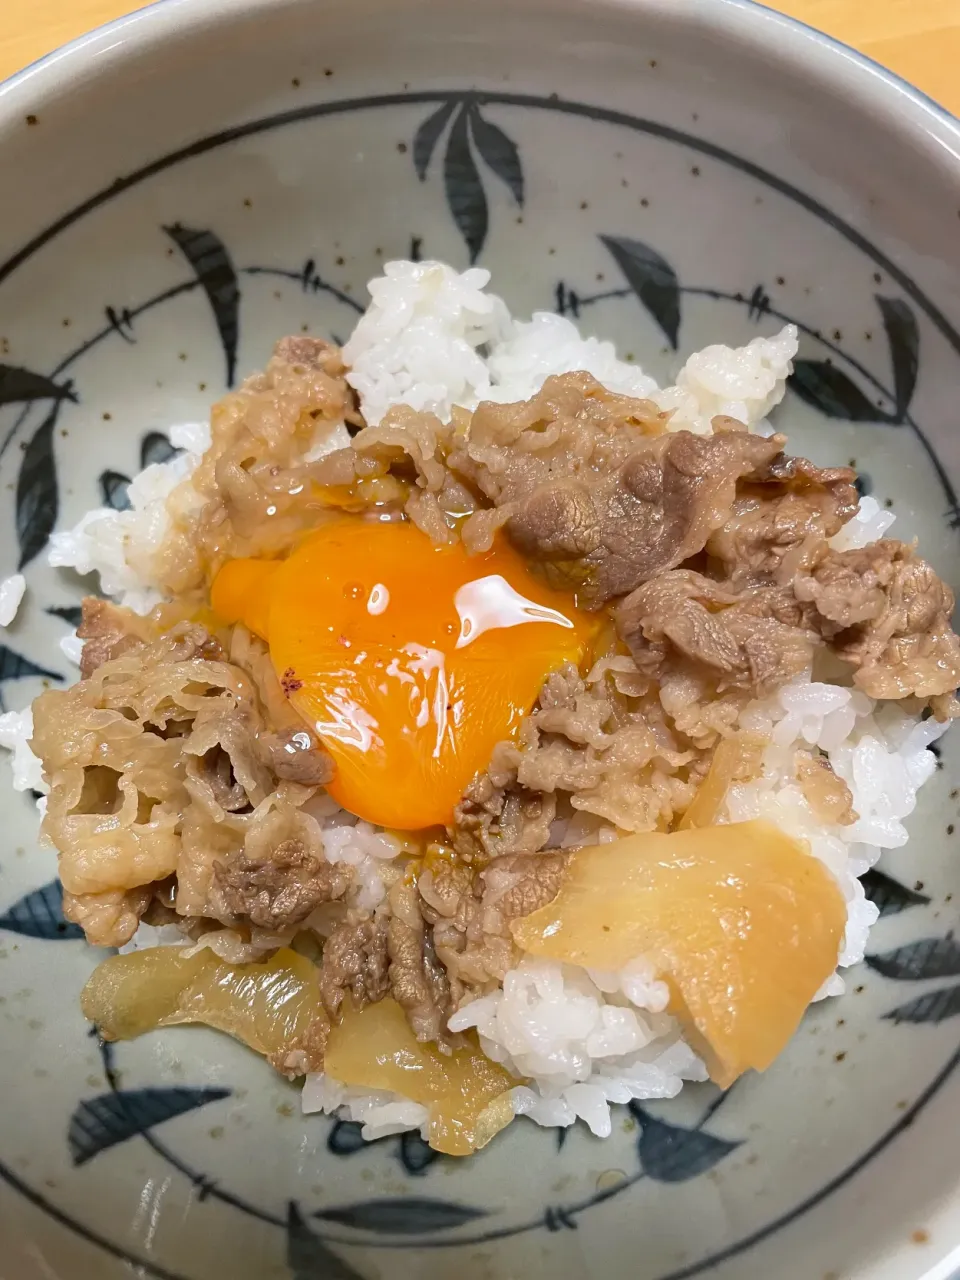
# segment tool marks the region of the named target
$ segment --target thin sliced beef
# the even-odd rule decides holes
[[[663,683],[665,674],[688,668],[707,678],[716,692],[737,688],[762,697],[809,667],[815,648],[826,646],[854,668],[854,683],[872,698],[898,699],[914,695],[927,700],[952,693],[960,683],[960,641],[950,626],[954,595],[929,566],[902,543],[886,539],[861,549],[837,553],[821,542],[818,556],[808,572],[797,573],[789,584],[745,586],[730,580],[721,583],[687,569],[660,575],[628,596],[616,609],[617,628],[641,671]]]
[[[549,904],[558,895],[569,856],[557,850],[535,855],[514,855],[496,859],[480,874],[485,886],[482,899],[483,924],[486,931],[502,933],[508,921],[531,914]]]
[[[509,854],[534,853],[555,843],[572,819],[585,843],[605,826],[640,832],[665,826],[690,803],[695,785],[678,771],[697,757],[691,743],[676,733],[650,681],[625,654],[600,661],[584,680],[572,664],[549,676],[541,692],[539,703],[521,725],[515,739],[497,744],[487,773],[473,781],[456,812],[452,843],[459,856],[481,862]],[[706,734],[711,743],[715,729]]]
[[[483,403],[472,416],[457,412],[448,428],[426,415],[395,411],[379,426],[356,437],[351,473],[360,476],[362,466],[374,460],[401,476],[413,472],[417,494],[432,496],[444,507],[443,491],[451,476],[461,492],[459,511],[473,511],[462,527],[463,542],[471,552],[488,549],[497,530],[504,526],[522,553],[539,562],[557,583],[579,586],[583,600],[596,606],[702,550],[707,537],[728,516],[739,477],[762,472],[781,452],[783,438],[762,439],[727,421],[712,437],[667,431],[669,417],[652,403],[610,393],[586,373],[572,373],[547,379],[541,391],[529,401],[504,405]],[[416,504],[407,503],[407,513],[425,528]],[[447,540],[451,529],[444,523],[437,540]],[[325,466],[344,469],[340,459]]]
[[[951,694],[960,684],[960,641],[950,623],[955,601],[951,590],[911,548],[895,540],[884,539],[860,549],[841,552],[828,551],[809,575],[798,576],[793,587],[798,601],[812,606],[815,622],[836,653],[855,667],[854,683],[868,695],[878,699],[899,699],[913,695],[926,699]]]
[[[101,947],[121,947],[131,940],[153,899],[154,885],[147,885],[128,891],[109,891],[76,895],[65,890],[63,894],[63,913],[66,920],[81,927],[89,944]]]
[[[515,770],[509,767],[513,763],[502,751],[500,755],[509,773],[500,779],[502,785],[497,786],[497,760],[493,764],[491,770],[475,778],[468,787],[456,812],[454,846],[458,854],[468,863],[509,852],[535,852],[547,844],[556,809],[556,801],[552,795],[514,789],[508,784],[515,779]]]
[[[340,349],[319,339],[299,336],[281,340],[264,371],[249,378],[216,405],[211,416],[211,442],[197,467],[170,495],[165,506],[172,522],[158,548],[153,542],[136,542],[129,557],[136,571],[174,599],[208,586],[227,559],[279,554],[316,521],[316,499],[306,455],[340,433],[343,423],[360,424],[355,394],[346,382]]]
[[[808,568],[822,553],[824,541],[834,536],[857,511],[856,473],[848,468],[819,469],[806,459],[779,455],[740,484],[729,516],[707,541],[707,551],[723,580],[736,590],[770,583],[789,584],[795,574]]]
[[[143,647],[149,637],[147,626],[143,618],[126,609],[100,598],[88,596],[83,599],[81,622],[77,630],[77,637],[84,641],[80,665],[82,679],[86,679],[103,664],[133,650]]]
[[[303,921],[320,905],[340,898],[353,881],[348,869],[332,864],[312,855],[297,840],[288,840],[281,843],[268,859],[253,860],[241,855],[226,863],[214,863],[215,882],[229,913],[269,932],[278,934]]]
[[[343,373],[343,363],[340,348],[327,340],[305,335],[295,335],[280,339],[274,348],[273,359],[279,363],[310,370],[320,370],[335,378]]]
[[[249,810],[250,806],[246,790],[235,775],[230,754],[218,742],[197,758],[193,776],[199,781],[206,783],[209,787],[215,803],[226,812],[235,813]]]
[[[508,971],[518,963],[519,956],[509,930],[509,921],[532,912],[549,903],[558,894],[568,855],[557,851],[528,855],[511,855],[495,859],[481,872],[454,861],[439,861],[421,874],[419,882],[421,910],[432,930],[436,953],[446,969],[453,1007],[501,982]]]
[[[554,581],[578,586],[584,603],[596,607],[615,597],[624,595],[656,575],[674,567],[702,551],[711,533],[726,519],[736,496],[737,481],[770,461],[780,452],[782,438],[765,439],[742,431],[705,437],[682,431],[644,442],[611,474],[580,473],[540,485],[513,503],[506,529],[522,554],[545,565]]]
[[[447,462],[497,508],[520,502],[541,485],[568,477],[610,474],[649,439],[665,434],[668,417],[654,403],[611,393],[588,374],[580,372],[550,377],[531,400],[509,404],[482,403],[468,421],[453,419],[456,425]]]
[[[796,757],[795,768],[797,780],[805,798],[819,820],[827,824],[849,825],[857,820],[858,815],[853,808],[853,797],[848,784],[836,774],[827,756],[815,752],[799,751]]]
[[[668,572],[638,588],[619,605],[616,615],[617,627],[640,669],[659,681],[667,670],[686,663],[715,683],[718,693],[731,688],[743,689],[758,697],[778,687],[809,667],[817,637],[806,625],[804,615],[788,589],[772,587],[739,594],[690,569]]]
[[[598,605],[623,594],[702,551],[710,535],[726,517],[735,498],[737,481],[780,452],[782,438],[767,439],[743,432],[709,436],[678,431],[636,450],[613,475],[586,479],[580,476],[542,486],[523,501],[506,527],[521,553],[557,568],[568,581],[581,582],[586,603]]]
[[[388,975],[390,961],[387,950],[388,911],[380,909],[371,917],[356,921],[349,919],[340,924],[324,943],[320,984],[323,1003],[331,1019],[336,1016],[344,999],[349,995],[356,1009],[378,1001],[388,993],[390,985]]]
[[[410,882],[401,882],[392,889],[389,900],[392,914],[387,931],[387,948],[390,959],[389,976],[390,990],[393,997],[404,1010],[411,1028],[419,1041],[449,1044],[449,1038],[445,1030],[447,1018],[451,1012],[449,983],[445,969],[438,959],[434,947],[432,931],[428,931],[421,909],[416,885]]]
[[[453,429],[430,413],[420,413],[403,405],[392,408],[379,425],[365,428],[354,437],[352,445],[327,455],[312,467],[313,478],[319,485],[350,489],[351,502],[378,507],[381,513],[401,510],[436,543],[454,542],[463,516],[474,511],[477,497],[445,463]]]
[[[260,734],[260,747],[266,761],[278,779],[310,787],[324,785],[333,779],[335,771],[333,760],[323,749],[305,726],[301,727],[290,727],[275,733]]]

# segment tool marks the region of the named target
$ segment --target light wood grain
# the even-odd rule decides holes
[[[960,0],[780,0],[773,6],[818,28],[853,46],[910,81],[956,114],[960,113]]]
[[[0,0],[0,78],[6,77],[27,64],[98,25],[127,14],[139,6],[129,0]]]
[[[960,0],[778,0],[773,6],[837,37],[906,77],[947,107],[960,115]],[[0,79],[98,24],[126,14],[137,6],[128,0],[0,0]]]

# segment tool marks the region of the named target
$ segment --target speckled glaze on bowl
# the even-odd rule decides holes
[[[0,692],[11,709],[72,674],[56,643],[74,622],[83,584],[45,566],[48,533],[100,502],[123,504],[129,474],[170,451],[164,428],[197,417],[287,331],[345,335],[364,304],[364,283],[388,258],[420,255],[488,265],[514,309],[559,308],[666,377],[690,349],[798,324],[803,356],[777,422],[822,463],[856,462],[868,486],[955,582],[960,464],[960,129],[918,94],[825,39],[741,0],[364,0],[167,0],[40,63],[0,89],[0,577],[25,565],[30,597],[0,648]],[[727,1094],[691,1086],[677,1102],[621,1110],[610,1141],[519,1124],[468,1163],[440,1158],[410,1135],[363,1146],[353,1125],[299,1116],[297,1092],[234,1042],[190,1028],[107,1049],[88,1033],[76,999],[98,958],[62,919],[53,853],[39,848],[33,803],[3,781],[0,873],[0,1272],[6,1280],[139,1276],[170,1280],[371,1280],[375,1277],[720,1280],[946,1280],[960,1239],[958,1029],[957,739],[950,740],[912,824],[913,843],[885,859],[869,890],[883,909],[868,963],[852,975],[848,996],[813,1008],[781,1062]]]

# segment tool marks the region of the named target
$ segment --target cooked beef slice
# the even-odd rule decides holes
[[[334,762],[304,725],[284,729],[275,733],[264,733],[260,735],[260,751],[278,779],[312,787],[323,785],[331,781],[335,773]]]
[[[389,898],[392,914],[387,927],[387,948],[390,960],[389,979],[391,995],[404,1010],[417,1040],[445,1044],[450,1039],[445,1031],[446,1020],[451,1011],[449,984],[446,972],[435,953],[432,934],[422,914],[416,885],[409,881],[404,881],[393,887]]]
[[[145,644],[148,637],[147,625],[143,618],[126,609],[100,598],[88,596],[83,599],[81,621],[76,634],[84,643],[81,654],[81,678],[86,679],[105,663]]]
[[[377,1002],[388,993],[390,986],[388,975],[390,963],[387,947],[388,908],[382,907],[369,917],[344,920],[324,942],[321,973],[321,994],[325,1007],[331,1018],[336,1016],[344,999],[349,993],[355,1007]]]
[[[804,458],[789,457],[781,453],[740,483],[729,516],[705,543],[715,574],[735,589],[772,583],[789,584],[796,573],[808,567],[821,554],[824,542],[835,535],[856,512],[858,503],[854,472],[848,468],[820,469]]]
[[[242,855],[226,863],[214,863],[215,882],[229,913],[271,933],[278,934],[303,921],[321,904],[340,898],[352,882],[352,876],[347,868],[332,864],[309,852],[296,840],[285,840],[266,858],[253,860]]]
[[[884,539],[861,549],[841,552],[828,551],[810,573],[798,576],[793,587],[798,600],[813,607],[817,626],[839,656],[854,665],[854,683],[872,698],[897,699],[913,695],[925,699],[951,694],[960,684],[960,640],[950,624],[955,602],[952,591],[911,548],[896,540]]]
[[[827,824],[849,825],[857,820],[858,814],[853,810],[852,794],[848,784],[836,774],[827,756],[812,751],[797,751],[795,764],[796,776],[802,793],[818,819]]]
[[[783,437],[765,438],[729,428],[709,436],[666,431],[661,417],[648,403],[611,395],[582,374],[549,379],[540,395],[524,405],[481,406],[474,415],[464,442],[453,449],[448,462],[498,508],[498,519],[522,554],[542,565],[552,581],[577,587],[583,603],[596,607],[700,552],[711,534],[729,516],[739,478],[760,473],[782,452]],[[465,524],[464,541],[471,539],[471,521],[492,529],[489,513],[479,512]]]
[[[732,687],[747,690],[754,696],[765,695],[809,667],[816,639],[787,588],[760,588],[739,594],[698,573],[680,568],[653,579],[622,600],[616,611],[617,628],[641,670],[658,681],[679,659],[716,683],[717,693]]]
[[[550,903],[558,892],[568,856],[558,850],[536,854],[510,855],[493,859],[482,871],[453,859],[436,859],[421,873],[418,884],[421,911],[431,929],[436,953],[446,969],[452,1008],[497,984],[520,959],[509,930],[509,921]]]

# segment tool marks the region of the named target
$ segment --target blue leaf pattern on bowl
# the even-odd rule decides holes
[[[363,304],[330,281],[311,255],[298,267],[238,266],[222,236],[177,223],[163,228],[194,274],[138,306],[103,307],[108,325],[47,375],[0,364],[0,405],[52,400],[48,414],[26,445],[17,483],[17,529],[22,564],[30,563],[42,550],[59,514],[60,492],[54,443],[60,407],[78,399],[71,382],[57,381],[96,342],[119,337],[129,347],[138,343],[137,320],[143,313],[185,292],[204,291],[224,355],[226,385],[234,384],[243,300],[240,277],[270,276],[293,282],[307,295],[326,294],[360,313]],[[473,262],[487,243],[491,212],[484,170],[506,186],[517,208],[525,204],[525,178],[520,147],[483,112],[496,105],[560,110],[551,100],[461,91],[410,96],[435,108],[415,131],[412,146],[414,173],[424,183],[439,150],[447,207]],[[799,324],[806,339],[823,349],[823,358],[799,360],[791,385],[795,394],[830,420],[911,428],[937,468],[951,512],[958,510],[955,491],[911,412],[920,366],[920,338],[916,312],[903,298],[876,296],[889,351],[889,368],[878,376],[818,330]],[[674,350],[679,345],[685,297],[702,297],[740,308],[754,324],[766,318],[797,323],[774,305],[770,283],[750,281],[742,292],[717,290],[711,283],[685,283],[659,250],[627,233],[599,237],[621,272],[626,286],[589,294],[560,280],[555,291],[557,311],[576,317],[599,302],[620,297],[650,316]],[[494,1235],[538,1229],[575,1230],[579,1214],[645,1178],[664,1185],[685,1183],[710,1171],[746,1141],[722,1137],[705,1128],[723,1102],[722,1096],[708,1107],[698,1125],[686,1126],[665,1119],[648,1105],[630,1104],[640,1131],[635,1144],[637,1166],[616,1186],[576,1203],[545,1206],[534,1220]],[[230,1096],[230,1089],[169,1087],[123,1090],[109,1068],[110,1091],[75,1105],[67,1141],[76,1166],[133,1137],[150,1135],[156,1126]],[[500,1210],[430,1197],[400,1196],[357,1201],[312,1212],[311,1220],[373,1236],[428,1237],[438,1234],[450,1245],[482,1241],[486,1227],[469,1239],[463,1230]],[[191,1172],[158,1142],[153,1149],[174,1168],[192,1178],[200,1200],[212,1198],[286,1230],[287,1261],[294,1280],[361,1280],[359,1273],[309,1225],[298,1202],[289,1204],[285,1221],[225,1193],[214,1180]],[[869,958],[868,963],[884,980],[921,981],[960,975],[960,951],[950,936],[924,939]],[[76,939],[82,932],[63,918],[60,883],[54,881],[21,898],[0,917],[0,928],[34,939]],[[922,995],[884,1015],[892,1022],[935,1025],[960,1013],[960,985]],[[863,877],[866,891],[885,917],[930,904],[930,898],[875,869]],[[440,1159],[416,1132],[383,1139],[409,1176],[422,1176]],[[357,1124],[333,1119],[325,1142],[328,1153],[344,1157],[366,1148]],[[0,645],[0,680],[61,677]],[[162,432],[151,431],[141,441],[140,465],[167,460],[176,452]],[[656,133],[658,126],[563,102],[568,113]],[[127,499],[125,474],[108,468],[101,477],[104,500],[118,509]],[[960,345],[947,321],[920,297],[920,307],[955,347]],[[81,615],[75,605],[49,605],[45,611],[76,627]],[[747,169],[747,165],[708,143],[692,140],[703,153]],[[881,263],[916,302],[919,290],[891,264]],[[550,1136],[551,1156],[565,1148],[567,1129]],[[410,257],[421,258],[422,237],[412,236]],[[117,187],[125,190],[139,179],[133,174]],[[710,1264],[709,1260],[682,1273],[691,1276]],[[13,259],[0,270],[0,279],[18,264]],[[877,264],[882,255],[866,246]]]
[[[133,1137],[143,1135],[159,1124],[230,1096],[232,1090],[220,1088],[159,1087],[137,1090],[110,1092],[78,1103],[71,1118],[67,1140],[74,1166],[84,1164],[102,1152]]]
[[[62,906],[62,887],[59,880],[54,880],[20,899],[0,917],[0,929],[33,938],[57,941],[83,939],[83,929],[64,918]]]
[[[448,1230],[487,1216],[489,1211],[453,1202],[421,1197],[402,1197],[355,1202],[349,1205],[316,1211],[312,1216],[316,1219],[380,1234],[412,1235]]]

